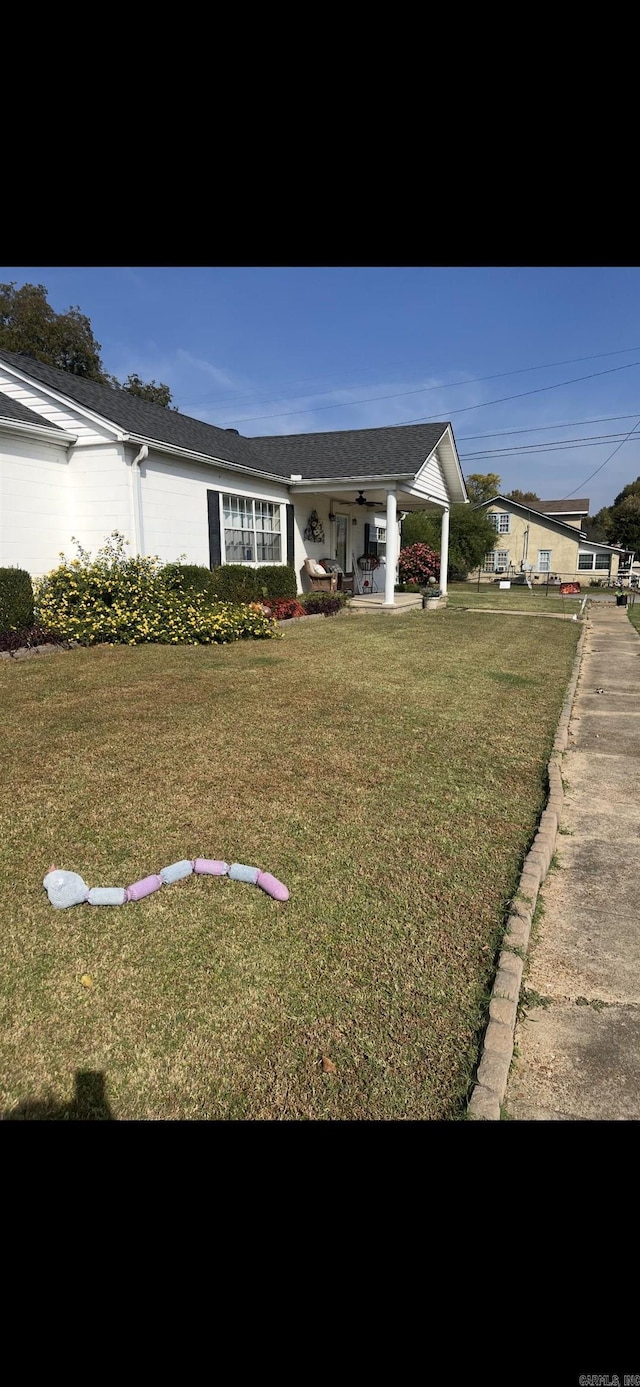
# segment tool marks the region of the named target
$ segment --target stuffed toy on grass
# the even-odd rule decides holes
[[[236,863],[230,865],[222,861],[198,858],[194,860],[182,860],[162,869],[159,874],[148,876],[128,887],[98,887],[90,889],[80,875],[70,871],[60,870],[52,866],[42,882],[53,908],[64,909],[85,902],[98,906],[118,906],[133,901],[138,901],[160,889],[164,885],[171,884],[192,874],[219,876],[228,875],[231,879],[257,885],[277,901],[289,900],[289,892],[286,886],[269,873],[258,868]]]

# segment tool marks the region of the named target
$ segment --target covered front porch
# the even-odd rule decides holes
[[[384,484],[379,481],[359,487],[352,482],[292,482],[290,488],[294,509],[294,564],[299,585],[304,590],[312,585],[305,569],[305,559],[337,562],[350,587],[353,582],[353,606],[368,610],[422,605],[420,595],[396,593],[402,515],[418,510],[437,511],[442,515],[440,589],[444,598],[447,590],[449,529],[449,500],[425,493],[414,476]],[[358,560],[372,559],[374,564],[360,566]]]

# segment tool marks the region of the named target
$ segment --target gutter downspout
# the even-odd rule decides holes
[[[145,443],[134,458],[131,465],[134,525],[136,552],[139,557],[144,557],[144,539],[142,515],[142,504],[141,479],[138,465],[148,457],[148,447]]]

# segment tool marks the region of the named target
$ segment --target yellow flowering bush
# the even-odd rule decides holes
[[[126,557],[124,537],[115,530],[94,559],[75,541],[79,557],[69,560],[62,553],[59,567],[34,583],[34,598],[37,621],[64,639],[86,644],[105,643],[121,644],[156,643],[222,643],[246,637],[271,638],[277,635],[276,623],[254,605],[213,601],[204,595],[185,591],[168,584],[163,575],[164,567],[158,558]]]

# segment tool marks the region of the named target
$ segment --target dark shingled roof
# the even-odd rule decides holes
[[[273,470],[250,441],[233,432],[203,422],[153,403],[144,401],[123,390],[115,389],[44,364],[28,356],[0,350],[0,359],[22,371],[27,375],[83,406],[126,431],[160,442],[169,444],[261,472]]]
[[[535,503],[535,508],[546,514],[589,514],[590,498],[574,498],[570,500],[541,500]]]
[[[301,473],[304,480],[401,474],[415,474],[445,432],[448,423],[432,423],[405,426],[274,436],[255,437],[252,442],[268,460],[270,469],[288,478],[293,473]]]
[[[0,392],[0,419],[10,419],[42,427],[58,429],[57,425],[51,423],[45,418],[31,410],[18,401]]]
[[[414,475],[445,432],[446,423],[248,438],[161,406],[141,400],[126,391],[115,389],[44,364],[29,356],[0,350],[0,359],[128,432],[156,441],[239,465],[255,472],[269,473],[288,480],[292,473],[301,473],[304,478],[345,478],[380,475]]]

